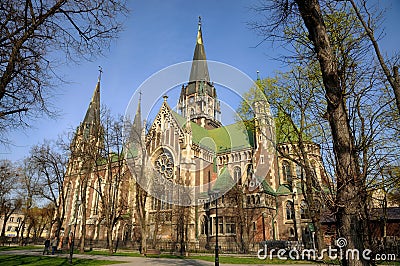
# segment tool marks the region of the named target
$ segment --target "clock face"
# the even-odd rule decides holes
[[[190,103],[193,103],[194,102],[194,98],[192,96],[189,100]]]
[[[156,169],[164,178],[171,179],[173,178],[173,170],[174,166],[172,157],[171,155],[166,153],[163,153],[159,155],[155,161],[155,167]]]

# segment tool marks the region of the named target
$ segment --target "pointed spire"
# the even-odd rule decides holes
[[[93,93],[92,98],[83,121],[84,124],[91,124],[93,123],[100,124],[100,83],[102,70],[100,66],[99,68],[99,75],[97,83],[95,89]]]
[[[133,126],[133,130],[136,132],[133,134],[141,134],[142,125],[141,124],[141,99],[142,93],[140,90],[139,95],[139,97],[137,109],[134,119]]]
[[[205,51],[202,36],[201,22],[201,18],[199,15],[198,30],[196,44],[193,59],[192,65],[189,82],[196,81],[210,81]]]

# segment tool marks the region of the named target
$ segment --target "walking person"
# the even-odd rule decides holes
[[[44,247],[43,254],[44,256],[46,252],[47,256],[49,253],[50,244],[50,240],[51,239],[47,238],[44,243]]]
[[[58,243],[57,238],[55,235],[51,242],[52,250],[52,255],[54,255],[57,249],[57,241]]]

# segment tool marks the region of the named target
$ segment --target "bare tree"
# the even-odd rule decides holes
[[[378,121],[383,121],[384,113],[390,100],[384,100],[383,93],[379,93],[377,98],[371,91],[380,91],[375,81],[374,68],[365,57],[369,54],[369,47],[365,42],[365,33],[346,5],[332,1],[324,1],[324,6],[320,6],[319,1],[282,1],[270,1],[265,10],[273,11],[272,20],[256,27],[269,38],[279,39],[291,43],[299,67],[311,67],[323,90],[325,100],[321,101],[322,97],[315,99],[318,104],[316,110],[321,110],[318,106],[327,106],[322,117],[329,122],[328,145],[333,151],[333,176],[336,180],[336,198],[334,208],[336,215],[338,232],[340,237],[345,237],[348,241],[348,248],[363,249],[368,243],[368,205],[367,178],[376,165],[371,163],[373,158],[377,159],[376,146],[373,141],[379,139],[376,132],[381,132],[382,127],[376,127]],[[382,108],[375,112],[368,112],[366,106],[371,106],[371,100]],[[362,261],[348,260],[351,265],[368,262]],[[356,235],[352,234],[354,228],[364,233]],[[293,28],[300,30],[293,34]]]
[[[67,161],[67,155],[62,153],[59,149],[56,144],[47,141],[43,144],[37,145],[32,148],[30,152],[30,156],[27,159],[27,163],[30,173],[36,176],[38,184],[35,190],[35,193],[53,204],[55,209],[55,221],[57,225],[55,234],[58,238],[65,218],[66,210],[66,199],[67,193],[64,180],[65,180]]]
[[[31,208],[25,213],[26,217],[27,231],[27,235],[32,237],[33,242],[36,242],[42,235],[45,229],[47,230],[51,230],[52,221],[54,217],[55,210],[52,203],[48,205],[43,207],[38,207],[36,206]]]
[[[389,60],[385,60],[385,59],[380,49],[378,41],[375,36],[376,24],[376,19],[371,15],[377,12],[371,12],[367,6],[367,0],[359,0],[359,7],[354,0],[348,0],[351,4],[356,14],[358,19],[362,25],[367,35],[371,42],[380,66],[386,78],[393,90],[399,115],[400,115],[400,79],[398,71],[398,67]],[[388,64],[392,63],[394,65],[392,67],[393,71],[391,72]]]
[[[29,213],[31,208],[34,204],[34,197],[37,196],[36,193],[38,185],[37,174],[36,176],[34,172],[35,170],[29,167],[29,163],[26,159],[23,164],[21,174],[18,181],[20,185],[18,191],[19,197],[23,199],[22,211],[24,215],[22,220],[19,225],[19,229],[17,233],[17,237],[21,246],[24,242],[24,232],[27,225],[29,230],[28,220],[29,218]],[[20,239],[19,237],[19,233],[21,233]],[[29,234],[26,236],[29,237]]]
[[[95,160],[96,164],[94,170],[95,182],[93,188],[99,195],[101,210],[101,216],[105,224],[107,231],[107,241],[110,254],[113,252],[113,231],[117,223],[123,220],[123,215],[128,212],[128,200],[129,188],[124,186],[129,182],[129,176],[123,152],[123,148],[125,143],[123,132],[124,121],[122,115],[115,118],[110,115],[109,110],[103,113],[102,119],[103,137],[104,142],[103,149],[100,153],[102,154],[100,160]]]
[[[22,1],[11,0],[0,4],[0,29],[1,33],[0,44],[0,101],[1,105],[0,114],[1,121],[0,126],[0,132],[3,134],[11,128],[25,126],[24,117],[31,117],[44,113],[51,114],[48,105],[50,90],[61,78],[57,74],[56,68],[62,61],[77,62],[82,59],[89,60],[100,54],[109,47],[112,39],[116,38],[122,27],[122,22],[127,13],[126,3],[122,0],[112,1],[68,1],[64,0],[52,1]]]
[[[10,161],[6,160],[1,160],[0,163],[0,215],[3,219],[3,222],[1,234],[1,240],[4,245],[6,236],[5,235],[6,229],[6,225],[10,217],[16,210],[21,208],[22,201],[17,198],[16,190],[17,188],[17,179],[18,173],[16,168]]]
[[[123,222],[125,216],[128,212],[128,201],[129,187],[125,186],[129,181],[128,167],[127,169],[123,148],[125,143],[123,132],[124,121],[122,116],[113,117],[107,108],[104,108],[95,115],[98,116],[93,123],[87,124],[80,127],[75,134],[70,146],[71,155],[69,161],[68,180],[76,184],[75,191],[72,195],[81,201],[80,210],[81,218],[81,228],[80,249],[83,253],[86,242],[87,230],[86,222],[88,218],[93,216],[100,223],[104,224],[107,234],[107,247],[112,254],[113,250],[113,232],[118,222]]]
[[[147,144],[151,142],[152,136],[145,136],[146,123],[142,123],[141,119],[140,106],[139,104],[138,111],[132,124],[127,122],[125,125],[125,132],[129,139],[126,145],[126,157],[130,172],[134,180],[132,190],[135,196],[135,200],[131,209],[137,224],[140,232],[140,253],[145,254],[147,250],[147,240],[149,233],[147,203],[149,196],[147,192],[150,187],[149,180],[146,175],[150,175],[148,166],[147,155]]]
[[[311,78],[307,72],[307,68],[293,66],[291,70],[286,73],[280,73],[274,78],[269,78],[262,80],[257,80],[257,87],[251,88],[249,92],[244,95],[246,101],[243,101],[238,111],[242,118],[247,119],[250,128],[255,131],[261,132],[265,137],[271,141],[276,142],[274,149],[278,156],[296,165],[296,174],[294,175],[290,173],[287,184],[292,191],[297,183],[301,184],[301,191],[307,203],[306,211],[312,222],[316,231],[317,239],[317,246],[320,251],[324,248],[324,237],[321,227],[321,215],[323,211],[322,206],[327,206],[329,209],[334,207],[332,194],[334,189],[325,177],[325,170],[322,164],[318,142],[323,141],[323,137],[324,127],[319,123],[324,123],[321,117],[321,113],[315,100],[318,96],[317,85],[318,81]],[[274,114],[275,136],[273,139],[257,127],[265,126],[262,121],[254,122],[254,115],[253,110],[250,106],[263,99],[267,100],[272,112]],[[314,168],[320,168],[322,177],[320,181]],[[330,188],[331,193],[325,193],[324,189]]]
[[[253,222],[256,221],[259,216],[262,215],[262,211],[256,206],[251,202],[247,202],[247,195],[249,195],[249,191],[243,187],[236,184],[225,196],[224,202],[227,202],[228,209],[235,218],[236,224],[237,225],[235,237],[240,251],[245,254],[248,254],[250,250],[250,244],[254,242],[255,234],[253,226]],[[250,182],[250,179],[246,179],[246,183]]]

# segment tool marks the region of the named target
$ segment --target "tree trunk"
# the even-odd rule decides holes
[[[112,226],[107,226],[107,242],[110,256],[111,255],[113,254],[113,247],[114,249],[113,245],[112,232],[112,228],[109,228]]]
[[[85,199],[82,199],[82,211],[81,228],[80,246],[80,252],[83,253],[84,251],[85,246],[86,228],[86,208]]]
[[[344,249],[358,249],[361,253],[364,249],[364,243],[363,234],[358,232],[364,232],[365,228],[364,199],[365,191],[363,181],[360,177],[359,168],[356,152],[354,148],[354,141],[351,130],[343,96],[344,95],[339,79],[337,65],[330,46],[329,40],[321,12],[318,0],[296,0],[302,18],[308,30],[310,39],[313,43],[321,69],[327,103],[327,115],[331,130],[333,141],[333,148],[336,160],[337,198],[337,204],[336,221],[339,237],[344,237],[347,241],[347,245]],[[343,265],[369,265],[365,261],[349,258],[348,262],[343,258]]]
[[[3,221],[3,225],[1,233],[1,241],[4,246],[5,240],[5,235],[6,227],[7,219],[4,219]]]
[[[146,209],[145,209],[147,197],[146,191],[143,190],[137,182],[136,185],[136,212],[139,223],[140,228],[141,240],[141,245],[140,250],[141,254],[145,254],[145,253],[147,249],[147,232],[146,213]],[[143,172],[142,174],[139,176],[142,176]]]
[[[146,223],[144,222],[142,222],[140,230],[141,234],[141,254],[145,254],[147,251],[147,236]]]
[[[89,171],[87,171],[86,175],[83,180],[82,182],[81,193],[81,206],[82,210],[81,219],[81,226],[80,243],[80,247],[79,249],[81,253],[84,253],[85,244],[86,230],[86,214],[87,208],[86,207],[87,198],[86,200],[88,184],[88,179],[90,175]]]
[[[160,213],[161,201],[157,201],[157,205],[155,222],[153,234],[152,238],[152,242],[151,246],[153,250],[154,248],[155,250],[157,242],[157,238],[159,227]]]

